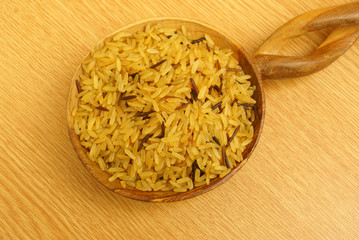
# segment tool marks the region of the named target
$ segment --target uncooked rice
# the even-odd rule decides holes
[[[205,184],[218,177],[223,178],[243,159],[242,154],[248,144],[253,140],[253,122],[255,118],[255,101],[252,97],[255,87],[249,82],[250,76],[244,73],[229,49],[220,49],[207,34],[195,38],[184,27],[180,29],[168,28],[158,25],[147,25],[144,30],[134,33],[120,32],[98,44],[82,64],[83,71],[78,80],[78,104],[73,108],[74,129],[80,140],[82,146],[88,150],[87,154],[90,159],[98,163],[99,167],[110,174],[109,181],[119,181],[123,188],[133,187],[143,191],[167,191],[184,192]]]

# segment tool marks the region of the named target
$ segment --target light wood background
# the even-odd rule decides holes
[[[204,21],[226,31],[252,54],[275,29],[293,17],[316,8],[351,2],[346,0],[337,0],[205,1],[171,0],[131,1],[22,1],[2,0],[0,4],[0,186],[0,239],[359,239],[359,42],[334,63],[324,70],[309,76],[295,79],[269,80],[264,83],[266,98],[266,120],[261,139],[253,155],[243,169],[225,184],[201,196],[180,202],[156,204],[130,200],[111,192],[95,181],[78,160],[69,140],[66,123],[66,100],[71,78],[82,59],[97,41],[119,28],[136,20],[158,16],[178,16]],[[287,54],[306,54],[321,42],[331,30],[325,30],[296,39],[285,50]]]

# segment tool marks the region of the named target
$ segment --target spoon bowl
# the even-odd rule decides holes
[[[106,172],[101,170],[97,163],[91,160],[87,155],[87,151],[80,143],[79,136],[75,133],[74,126],[74,120],[71,114],[72,110],[78,103],[76,81],[82,73],[82,66],[78,68],[73,78],[69,94],[67,109],[68,115],[68,125],[70,138],[79,158],[90,173],[103,185],[109,189],[126,197],[138,200],[156,202],[176,201],[196,196],[212,189],[218,186],[226,181],[238,171],[245,163],[253,151],[259,139],[260,133],[262,129],[264,117],[264,99],[262,86],[260,76],[252,61],[249,56],[241,46],[223,33],[211,26],[194,20],[173,18],[157,18],[155,19],[149,19],[137,22],[122,28],[101,40],[98,45],[122,31],[134,33],[145,28],[148,24],[152,25],[159,24],[175,28],[179,30],[184,26],[194,37],[203,37],[205,33],[210,36],[217,46],[221,48],[231,49],[235,58],[239,60],[239,63],[245,73],[251,75],[251,84],[256,86],[256,90],[252,98],[256,100],[256,106],[258,110],[258,117],[254,122],[254,134],[252,142],[248,144],[243,154],[243,160],[234,167],[229,174],[222,178],[217,178],[211,181],[209,185],[202,185],[186,192],[162,191],[153,191],[149,192],[141,191],[131,187],[127,186],[123,188],[118,180],[111,182],[107,180],[111,175]]]
[[[122,31],[134,33],[145,28],[148,24],[152,25],[159,24],[181,30],[183,25],[194,37],[202,37],[207,33],[218,47],[233,50],[233,56],[237,59],[245,74],[251,75],[250,83],[256,87],[252,98],[256,100],[256,107],[258,111],[258,115],[253,123],[254,130],[253,139],[246,147],[243,153],[243,161],[239,162],[225,177],[211,180],[209,184],[196,187],[186,192],[162,191],[156,191],[144,192],[128,186],[122,187],[119,181],[108,182],[110,174],[101,170],[97,163],[89,159],[86,149],[80,144],[80,140],[74,129],[74,119],[71,114],[73,109],[78,103],[76,81],[82,73],[82,67],[79,66],[72,80],[69,93],[67,107],[67,120],[70,139],[78,156],[86,168],[96,180],[109,189],[123,196],[137,200],[153,202],[173,202],[197,196],[206,192],[224,183],[236,173],[245,164],[257,145],[264,124],[265,104],[262,79],[295,77],[307,75],[326,67],[345,52],[359,38],[359,2],[344,5],[315,10],[297,17],[286,23],[269,37],[251,58],[238,43],[216,28],[202,22],[181,18],[158,18],[139,21],[122,28],[101,40],[98,45]],[[324,42],[310,54],[306,56],[280,56],[280,51],[284,44],[291,39],[311,31],[319,30],[326,27],[336,27]]]

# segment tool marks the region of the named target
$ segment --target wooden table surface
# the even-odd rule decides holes
[[[248,162],[242,170],[223,185],[198,197],[175,203],[146,203],[125,198],[108,190],[93,179],[78,159],[68,137],[66,121],[66,106],[68,90],[72,76],[83,58],[97,41],[119,28],[134,21],[154,16],[174,16],[191,18],[209,23],[227,32],[252,54],[275,29],[293,17],[316,8],[351,2],[346,0],[283,0],[201,1],[178,0],[124,1],[19,1],[3,0],[0,5],[0,131],[0,239],[359,239],[359,49],[359,41],[334,63],[325,69],[310,76],[295,79],[269,80],[264,82],[266,97],[266,121],[259,144]],[[331,30],[325,30],[298,38],[285,50],[286,54],[306,54],[322,42]]]

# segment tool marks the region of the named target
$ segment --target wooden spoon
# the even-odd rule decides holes
[[[118,181],[108,182],[110,174],[101,170],[97,163],[90,160],[87,156],[87,150],[81,146],[78,135],[74,132],[72,110],[78,104],[76,81],[82,72],[80,65],[73,78],[69,93],[67,108],[67,119],[70,138],[79,158],[87,169],[98,181],[109,189],[126,197],[138,200],[154,202],[173,202],[197,196],[214,188],[225,182],[237,172],[246,162],[255,148],[260,136],[264,122],[265,103],[262,85],[262,79],[297,77],[307,75],[324,68],[340,56],[356,41],[359,36],[359,2],[316,10],[294,18],[280,28],[269,37],[251,58],[241,46],[224,33],[209,25],[193,20],[173,18],[158,18],[139,21],[122,28],[108,36],[97,44],[103,43],[106,39],[111,38],[119,32],[124,31],[133,33],[143,29],[148,24],[160,24],[179,29],[183,26],[195,37],[202,37],[205,33],[209,35],[218,47],[233,49],[234,57],[238,59],[245,73],[252,75],[251,83],[257,87],[253,97],[257,101],[258,117],[253,124],[255,129],[253,140],[246,148],[243,154],[243,159],[226,177],[213,179],[209,185],[203,185],[182,193],[170,191],[145,192],[129,187],[123,188]],[[291,57],[278,55],[279,50],[291,39],[311,31],[315,31],[326,27],[336,27],[324,42],[309,55],[302,57]]]

